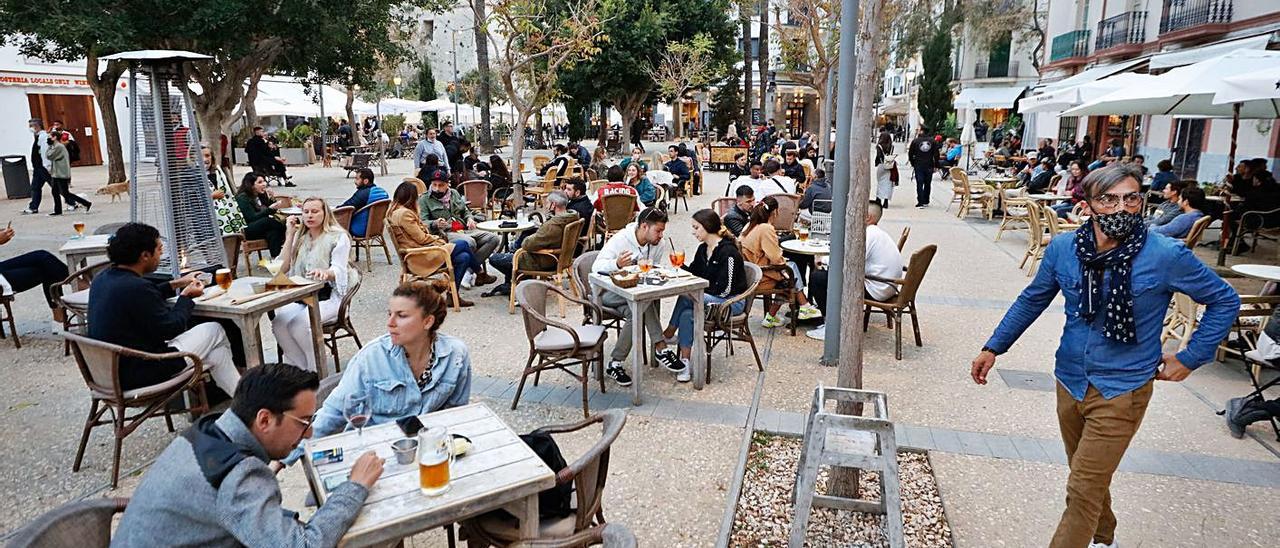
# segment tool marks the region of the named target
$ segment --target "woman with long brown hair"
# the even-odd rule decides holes
[[[740,245],[743,257],[748,261],[763,267],[786,265],[792,270],[795,285],[792,289],[800,306],[796,312],[799,320],[819,319],[823,314],[810,303],[804,294],[804,279],[795,263],[785,259],[776,231],[771,221],[776,218],[778,210],[778,201],[771,196],[759,202],[751,211],[748,223],[740,237]],[[782,304],[782,300],[775,300],[765,312],[761,325],[767,328],[773,328],[783,325],[784,321],[777,316]],[[767,290],[776,288],[785,278],[778,270],[766,270],[758,286],[758,290]]]
[[[477,261],[472,252],[470,245],[464,238],[451,242],[430,232],[422,222],[418,210],[419,193],[416,185],[411,182],[403,182],[396,189],[392,198],[393,202],[388,217],[388,225],[398,248],[403,250],[420,247],[443,246],[449,251],[453,268],[453,276],[456,284],[460,283],[461,279],[468,269],[477,269]],[[459,305],[463,307],[473,306],[474,303],[460,298]]]

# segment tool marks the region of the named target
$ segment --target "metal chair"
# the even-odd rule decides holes
[[[752,296],[763,274],[759,266],[744,262],[748,287],[743,293],[723,302],[711,306],[705,316],[704,329],[707,368],[705,382],[711,383],[711,355],[716,345],[725,341],[727,354],[732,355],[734,341],[747,342],[750,346],[759,371],[763,371],[762,361],[750,330],[749,321],[753,300]],[[732,314],[731,307],[738,302],[745,302],[743,311],[739,314]]]
[[[625,425],[627,413],[619,409],[610,409],[594,415],[576,424],[550,426],[537,429],[534,433],[559,434],[576,432],[598,423],[602,425],[601,437],[588,451],[564,468],[556,471],[557,486],[573,483],[575,514],[559,519],[540,522],[540,538],[549,540],[566,538],[605,523],[602,505],[603,493],[607,483],[610,450]],[[463,538],[480,545],[513,546],[519,539],[518,520],[499,510],[462,522]]]
[[[878,301],[870,298],[865,299],[864,316],[864,332],[873,311],[883,313],[893,321],[896,339],[895,356],[897,360],[902,360],[902,317],[904,313],[910,315],[912,321],[916,347],[922,346],[915,297],[938,246],[931,244],[916,251],[911,258],[903,278],[883,278],[867,274],[866,279],[894,284],[900,289],[892,301]]]
[[[371,259],[372,247],[381,247],[384,251],[388,264],[392,264],[390,254],[384,234],[385,220],[391,203],[391,199],[382,199],[368,204],[359,211],[357,215],[361,212],[368,212],[365,235],[361,236],[351,235],[356,260],[358,264],[361,246],[365,249],[366,270],[372,272]]]
[[[344,178],[349,178],[352,174],[368,167],[373,155],[369,153],[357,153],[349,157],[349,163],[342,166],[347,172]]]
[[[203,384],[204,371],[200,357],[188,352],[172,352],[161,354],[147,353],[68,332],[61,334],[70,343],[74,356],[91,396],[91,409],[85,422],[72,470],[79,471],[91,430],[100,425],[113,425],[115,436],[111,487],[116,487],[118,483],[121,447],[124,438],[133,432],[146,420],[158,414],[162,415],[170,432],[174,431],[171,415],[175,410],[168,408],[168,402],[186,391],[191,391],[193,405],[188,409],[197,416],[208,410]],[[156,361],[180,359],[188,361],[188,365],[174,377],[155,385],[125,390],[120,384],[120,357],[128,357],[148,361]],[[128,409],[142,409],[133,416],[125,415]],[[103,420],[102,416],[110,410],[111,420]]]
[[[1252,241],[1250,249],[1256,250],[1260,238],[1271,240],[1275,240],[1275,234],[1280,231],[1280,226],[1266,226],[1267,221],[1270,217],[1280,214],[1280,208],[1264,211],[1247,211],[1242,214],[1236,228],[1237,232],[1232,247],[1232,255],[1240,254],[1240,245],[1247,234],[1252,234]],[[1249,223],[1250,219],[1256,219],[1254,223]]]
[[[598,306],[587,300],[574,297],[560,288],[541,280],[524,280],[518,284],[515,291],[520,304],[529,345],[529,357],[523,369],[520,381],[510,408],[516,409],[526,381],[529,375],[534,375],[534,387],[539,383],[541,371],[561,370],[569,374],[582,384],[583,417],[589,416],[588,399],[591,368],[594,364],[602,393],[606,391],[604,376],[604,343],[607,338],[607,329],[599,323],[602,316]],[[551,319],[546,315],[546,304],[550,292],[562,298],[581,304],[598,323],[574,326]],[[569,368],[581,366],[580,374]]]
[[[582,225],[587,220],[579,219],[566,225],[563,232],[561,246],[557,249],[530,251],[523,249],[517,249],[512,259],[511,291],[509,298],[509,313],[514,314],[516,298],[516,287],[522,279],[553,279],[558,287],[562,285],[564,278],[572,269],[573,259]],[[520,264],[522,258],[529,255],[538,255],[553,258],[556,263],[552,270],[529,270],[521,268]]]
[[[8,548],[107,548],[111,542],[113,518],[124,512],[129,502],[129,498],[107,498],[93,498],[67,503],[42,514],[20,529],[12,533],[7,544]]]

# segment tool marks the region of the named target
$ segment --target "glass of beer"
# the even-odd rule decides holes
[[[798,239],[803,242],[808,240],[810,234],[810,230],[806,227],[800,227],[797,232]]]
[[[440,426],[434,426],[422,429],[419,434],[418,461],[420,488],[421,493],[428,496],[438,496],[448,491],[450,487],[451,466],[453,461],[453,446],[452,439],[446,427]]]
[[[84,233],[86,226],[84,222],[76,222],[72,225],[76,233],[76,239],[81,239],[84,237]]]
[[[219,268],[215,274],[215,282],[224,292],[230,289],[232,282],[232,277],[230,269],[226,268]]]
[[[684,262],[685,257],[685,253],[682,251],[672,251],[669,256],[670,260],[673,267],[678,268],[682,267]]]

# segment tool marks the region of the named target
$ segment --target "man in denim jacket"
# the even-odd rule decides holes
[[[1218,343],[1226,336],[1241,306],[1238,293],[1176,240],[1148,232],[1141,219],[1141,174],[1135,166],[1120,164],[1091,172],[1083,181],[1085,199],[1093,215],[1079,230],[1055,238],[1047,248],[1038,274],[1018,298],[972,364],[970,373],[977,384],[984,384],[998,354],[1003,354],[1051,303],[1060,290],[1065,298],[1066,322],[1055,362],[1058,418],[1070,468],[1065,509],[1050,547],[1115,546],[1116,519],[1112,511],[1108,485],[1140,423],[1153,393],[1153,380],[1182,381],[1196,368],[1212,360]],[[1174,292],[1182,292],[1206,307],[1201,322],[1186,348],[1174,354],[1162,354],[1160,339],[1164,315]]]

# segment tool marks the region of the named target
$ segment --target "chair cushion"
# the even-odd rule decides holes
[[[558,328],[548,328],[534,337],[534,345],[536,350],[568,350],[573,348],[573,339],[568,333]],[[574,327],[582,347],[593,347],[602,341],[606,331],[603,326],[595,325],[583,325]]]
[[[492,511],[470,521],[468,525],[480,530],[487,536],[499,541],[512,542],[519,540],[519,521],[510,514],[504,511]],[[574,532],[575,519],[573,515],[564,518],[549,520],[540,520],[540,529],[539,538],[544,539],[561,539],[571,536]]]
[[[62,302],[69,307],[82,310],[87,310],[89,299],[89,290],[85,289],[62,296]]]
[[[126,401],[141,398],[167,393],[184,384],[190,380],[194,372],[194,368],[189,368],[184,370],[172,378],[161,383],[129,390],[123,392],[123,396]],[[97,389],[93,389],[94,397],[109,399],[113,398],[113,395],[109,392]]]

